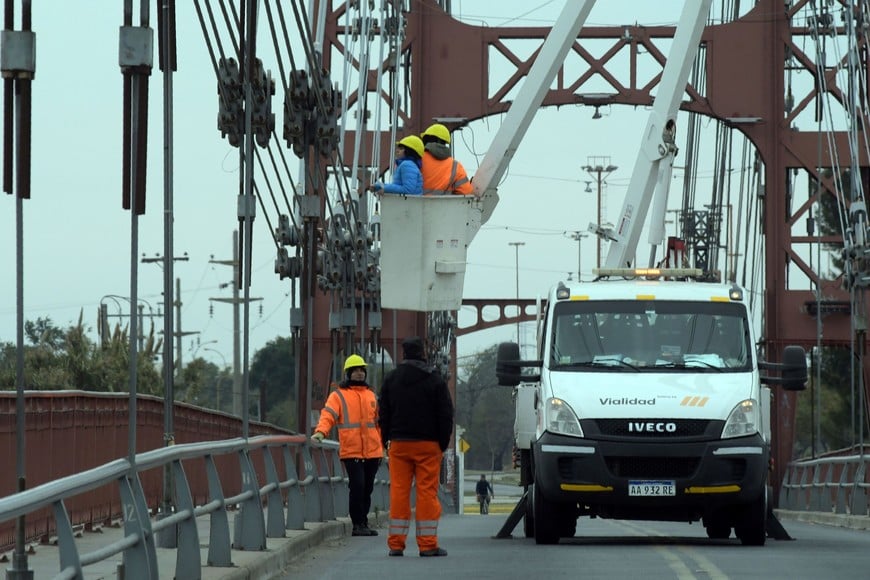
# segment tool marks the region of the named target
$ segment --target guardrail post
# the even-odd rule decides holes
[[[78,550],[76,546],[71,524],[63,501],[56,501],[54,505],[55,520],[58,543],[60,562],[60,571],[65,572],[70,569],[75,573],[74,578],[82,578],[83,574],[80,560]]]
[[[248,497],[242,502],[234,523],[235,530],[233,548],[244,550],[265,550],[266,546],[265,531],[265,523],[262,505],[259,493],[259,487],[254,469],[247,448],[239,451],[239,457],[243,492],[248,492]]]
[[[821,490],[824,490],[823,475],[824,464],[814,465],[813,482],[810,495],[810,503],[809,507],[810,511],[830,511],[830,506],[823,509],[822,496]]]
[[[867,495],[869,487],[864,483],[866,472],[866,460],[859,463],[856,471],[851,503],[851,515],[868,516],[868,500]]]
[[[120,492],[123,511],[124,528],[125,536],[137,536],[139,540],[136,544],[125,550],[123,554],[124,576],[125,580],[157,580],[159,574],[156,563],[156,554],[151,527],[150,519],[139,479],[137,473],[133,472],[119,479]]]
[[[790,477],[794,469],[792,464],[789,464],[784,471],[783,478],[780,485],[779,502],[779,506],[773,506],[787,509],[790,509],[790,494],[791,490],[790,481]]]
[[[375,506],[387,513],[390,505],[389,498],[389,470],[387,461],[382,461],[377,473],[375,482],[376,488],[376,492],[374,495],[376,499]]]
[[[207,565],[217,567],[232,567],[230,537],[225,500],[218,472],[212,455],[205,456],[210,502],[218,502],[221,508],[211,513],[208,554]]]
[[[305,485],[304,489],[305,497],[305,521],[312,522],[317,522],[324,521],[321,511],[321,505],[320,498],[321,492],[317,473],[311,451],[310,443],[306,443],[302,448],[305,472]]]
[[[337,450],[333,449],[330,453],[332,457],[333,471],[332,481],[336,483],[333,487],[335,511],[336,516],[349,516],[349,498],[348,479],[344,471],[344,467]]]
[[[289,444],[283,446],[282,450],[284,458],[286,478],[288,480],[286,529],[291,530],[303,530],[305,521],[304,506],[300,483],[296,469],[296,457],[291,452]]]
[[[283,497],[281,492],[280,483],[270,446],[264,446],[262,450],[264,457],[265,470],[267,483],[272,484],[273,488],[268,492],[267,501],[267,510],[268,514],[266,534],[268,538],[281,538],[285,537],[284,528],[285,524],[285,520],[283,504]]]
[[[321,516],[323,521],[331,520],[335,519],[335,515],[334,496],[331,469],[326,457],[325,449],[322,446],[315,449],[313,456],[317,477],[319,491],[320,507]]]
[[[195,580],[201,579],[201,558],[198,532],[191,491],[182,465],[180,460],[174,460],[171,467],[175,486],[175,504],[178,512],[188,512],[191,516],[177,524],[177,532],[176,569],[175,578],[188,578]]]
[[[848,502],[849,488],[849,477],[850,465],[847,463],[842,466],[839,483],[836,492],[835,513],[840,514],[846,514]]]
[[[807,493],[808,486],[812,485],[807,483],[809,471],[805,465],[802,469],[799,486],[800,494],[800,502],[797,506],[797,509],[804,511],[808,510],[809,502],[809,497]]]

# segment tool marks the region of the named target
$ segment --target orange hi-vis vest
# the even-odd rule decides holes
[[[373,391],[365,386],[352,386],[337,389],[330,393],[325,404],[315,431],[326,435],[337,425],[339,438],[339,458],[360,458],[369,459],[382,457],[383,453],[380,432],[377,422],[377,400]]]
[[[472,194],[473,188],[464,167],[452,157],[444,159],[439,159],[426,150],[422,159],[423,195],[443,195],[456,194],[467,195]]]

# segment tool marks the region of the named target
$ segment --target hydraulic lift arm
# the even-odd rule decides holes
[[[481,226],[488,221],[498,202],[497,187],[552,83],[563,63],[569,50],[576,40],[596,0],[567,0],[561,14],[552,28],[515,99],[507,113],[501,126],[474,176],[473,183],[475,195],[480,199],[482,214],[476,228],[469,232],[469,243]]]
[[[698,50],[698,46],[713,0],[692,0],[685,3],[675,35],[673,44],[663,72],[651,113],[643,134],[641,147],[635,163],[625,200],[616,227],[612,230],[604,230],[600,224],[590,224],[589,230],[611,241],[605,263],[607,269],[634,265],[638,242],[652,199],[654,189],[658,183],[651,221],[650,236],[651,252],[648,266],[654,266],[656,246],[663,243],[667,198],[673,160],[677,150],[674,142],[676,115]]]

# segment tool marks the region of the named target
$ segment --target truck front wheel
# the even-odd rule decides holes
[[[533,499],[533,509],[534,533],[536,544],[554,544],[558,543],[560,536],[560,523],[563,516],[559,509],[561,504],[547,501],[540,492],[537,483],[531,487]]]
[[[526,538],[531,538],[535,537],[535,526],[534,511],[532,495],[532,490],[533,486],[528,486],[526,489],[526,499],[524,515],[524,534]]]
[[[740,510],[735,523],[735,534],[741,541],[742,545],[757,546],[764,546],[766,539],[767,499],[767,486],[765,485],[762,492],[757,499],[746,505]]]

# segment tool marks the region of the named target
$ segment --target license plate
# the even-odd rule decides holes
[[[666,496],[675,496],[675,484],[673,480],[633,480],[629,482],[629,488],[628,492],[629,496],[657,497]]]

